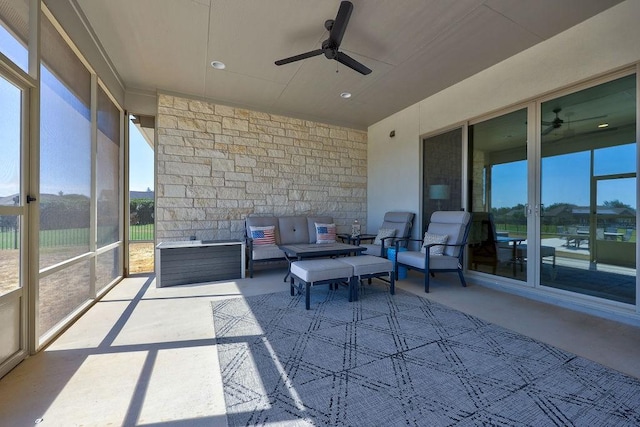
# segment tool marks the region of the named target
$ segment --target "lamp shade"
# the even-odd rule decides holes
[[[449,185],[430,185],[429,190],[429,198],[435,200],[445,200],[449,199]]]

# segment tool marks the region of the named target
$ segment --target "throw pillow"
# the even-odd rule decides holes
[[[336,227],[334,223],[330,224],[315,223],[316,231],[316,243],[336,243]]]
[[[253,245],[257,246],[264,245],[275,245],[275,235],[274,226],[265,226],[261,227],[255,226],[250,226],[251,237],[253,240]]]
[[[394,237],[396,233],[397,229],[386,229],[382,228],[378,230],[378,234],[374,240],[374,245],[382,245],[382,240],[383,238]],[[385,242],[385,246],[389,243],[389,239],[388,238]]]
[[[446,243],[448,239],[448,235],[441,235],[425,232],[424,239],[421,251],[422,253],[426,253],[426,246],[431,244]],[[439,255],[443,255],[445,247],[444,245],[438,245],[430,248],[430,253],[429,251],[430,256]]]

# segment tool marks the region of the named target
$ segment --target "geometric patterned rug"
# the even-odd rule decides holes
[[[538,426],[640,426],[640,380],[400,289],[391,296],[385,283],[375,280],[373,284],[364,286],[357,302],[348,303],[346,287],[331,291],[326,285],[311,289],[311,310],[305,310],[304,295],[290,296],[289,291],[211,302],[229,426],[261,425],[330,426],[457,426],[483,425]]]

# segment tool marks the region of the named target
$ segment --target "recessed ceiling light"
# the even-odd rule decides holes
[[[222,70],[226,68],[226,66],[223,62],[215,60],[211,62],[211,66],[215,69],[220,70]]]
[[[339,95],[344,99],[348,99],[353,95],[349,92],[343,92]]]
[[[598,125],[598,128],[606,128],[610,125],[607,123],[602,123]]]

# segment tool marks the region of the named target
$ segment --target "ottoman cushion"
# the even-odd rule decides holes
[[[291,264],[291,274],[308,283],[323,281],[340,278],[350,278],[353,274],[353,267],[349,265],[334,259],[315,259],[313,260],[308,260],[296,261]]]
[[[393,264],[390,260],[376,256],[365,255],[359,256],[339,258],[338,261],[349,265],[353,267],[353,275],[358,277],[363,275],[387,272],[391,273],[393,270]]]

